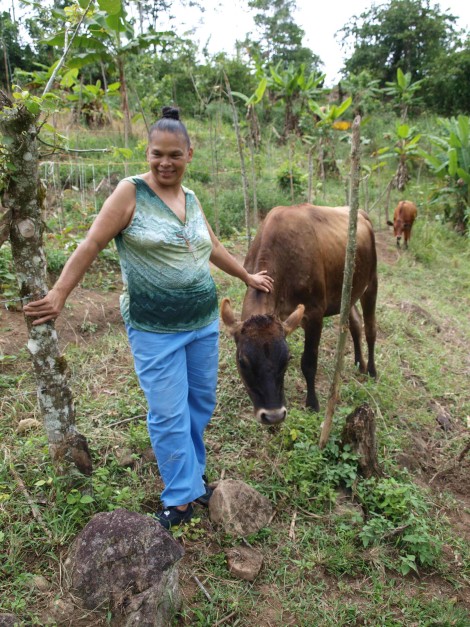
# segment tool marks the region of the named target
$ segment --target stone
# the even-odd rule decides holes
[[[33,429],[37,429],[41,428],[41,424],[38,420],[30,418],[20,420],[17,426],[16,431],[19,435]]]
[[[273,512],[273,508],[269,500],[242,481],[228,479],[219,481],[209,502],[209,515],[212,522],[223,527],[226,532],[241,537],[257,532],[268,524]]]
[[[16,627],[21,624],[21,622],[19,618],[13,614],[0,614],[0,627]]]
[[[156,459],[155,454],[152,448],[153,447],[147,447],[142,453],[142,458],[144,462],[145,462],[152,463],[150,462],[156,463]]]
[[[132,468],[135,464],[136,460],[133,453],[130,449],[124,448],[118,448],[113,452],[120,467],[128,467]]]
[[[248,581],[254,581],[260,572],[264,559],[262,554],[258,551],[250,547],[238,546],[239,547],[232,548],[226,551],[227,562],[230,573],[236,577]]]
[[[31,585],[32,589],[36,589],[40,592],[46,592],[51,589],[51,584],[44,576],[40,575],[34,575],[31,580]]]
[[[96,514],[75,539],[65,564],[69,583],[69,592],[79,599],[84,608],[91,610],[100,607],[101,611],[111,610],[113,627],[125,627],[138,624],[153,627],[168,627],[181,604],[178,573],[178,562],[184,554],[184,548],[153,518],[122,509],[114,511]]]

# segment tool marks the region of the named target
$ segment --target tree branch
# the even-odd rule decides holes
[[[43,92],[42,97],[43,97],[49,92],[58,73],[65,61],[67,55],[75,38],[76,37],[83,22],[86,16],[92,5],[94,0],[90,0],[76,28],[69,41],[67,41],[68,37],[68,32],[65,28],[65,34],[64,51],[59,61],[54,69],[50,78]]]

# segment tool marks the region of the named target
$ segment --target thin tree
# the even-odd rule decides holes
[[[234,126],[237,138],[243,187],[245,215],[245,225],[247,234],[248,244],[249,246],[251,242],[250,221],[249,217],[250,215],[250,208],[248,188],[248,181],[245,164],[243,145],[238,119],[238,115],[235,103],[233,97],[229,80],[227,75],[224,71],[224,76],[226,91],[232,110]]]
[[[359,204],[360,160],[360,129],[361,117],[356,115],[352,127],[351,164],[350,199],[350,205],[348,235],[343,281],[340,314],[340,326],[336,350],[334,375],[330,387],[326,413],[319,443],[319,448],[324,448],[328,440],[331,431],[334,413],[339,395],[343,365],[346,340],[349,328],[348,324],[351,302],[352,283],[355,265],[357,223]]]
[[[21,97],[14,103],[7,94],[0,92],[0,130],[8,140],[6,158],[11,174],[6,178],[3,201],[7,210],[2,219],[3,225],[1,243],[9,238],[11,246],[21,301],[40,299],[48,292],[46,262],[43,246],[43,235],[42,202],[44,198],[44,190],[39,181],[37,136],[38,132],[39,102],[28,97],[21,103]],[[92,462],[85,437],[78,432],[75,425],[75,414],[71,390],[67,383],[67,364],[59,350],[57,333],[53,322],[33,326],[31,319],[26,317],[28,332],[28,346],[33,362],[37,383],[37,395],[48,440],[50,454],[58,472],[64,474],[73,466],[86,475],[92,474]]]

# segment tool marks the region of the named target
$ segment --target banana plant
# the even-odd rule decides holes
[[[169,32],[151,32],[145,35],[135,36],[133,27],[126,12],[124,0],[97,0],[93,11],[88,11],[84,24],[82,34],[76,37],[73,42],[74,55],[67,62],[68,69],[81,68],[87,65],[98,62],[116,68],[119,77],[121,101],[121,107],[124,120],[124,134],[126,148],[128,144],[128,138],[131,132],[131,119],[128,100],[128,91],[125,67],[126,60],[129,55],[136,54],[152,45],[160,45],[165,42],[174,39],[174,34]],[[66,28],[45,41],[52,46],[64,47],[67,39]],[[78,0],[79,5],[83,8],[88,6],[90,0]]]
[[[311,136],[307,135],[302,139],[310,146],[309,151],[309,196],[310,198],[312,186],[310,180],[313,174],[313,169],[311,161],[313,148],[318,148],[318,158],[321,179],[323,187],[326,179],[326,169],[325,164],[327,153],[329,153],[330,167],[334,172],[339,172],[335,156],[334,143],[332,140],[332,135],[335,128],[339,130],[348,130],[339,124],[339,119],[350,107],[352,103],[352,98],[348,97],[340,105],[332,104],[325,106],[320,106],[316,100],[309,99],[308,104],[310,110],[314,115],[314,134]],[[345,121],[344,127],[349,128],[350,124]]]
[[[416,93],[421,87],[424,80],[412,81],[412,76],[410,72],[404,73],[399,67],[397,70],[397,77],[395,82],[386,82],[386,87],[382,89],[385,94],[393,97],[401,112],[401,121],[404,123],[407,118],[409,107],[418,103],[417,102]]]
[[[444,131],[444,137],[430,136],[428,138],[437,151],[432,153],[421,150],[420,155],[435,174],[445,182],[444,186],[436,186],[433,197],[437,201],[453,198],[447,202],[446,213],[458,230],[467,231],[470,219],[470,116],[459,115],[457,118],[442,119],[438,120]]]
[[[398,123],[395,130],[394,143],[392,146],[387,146],[380,149],[375,154],[387,160],[397,161],[397,168],[393,180],[394,185],[400,192],[404,190],[410,178],[409,169],[410,164],[421,157],[418,147],[422,134],[415,134],[415,130],[407,124],[402,124]]]

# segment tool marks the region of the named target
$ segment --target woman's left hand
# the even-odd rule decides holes
[[[266,269],[255,274],[249,274],[248,276],[247,285],[261,291],[270,292],[273,286],[274,280],[268,275]]]

